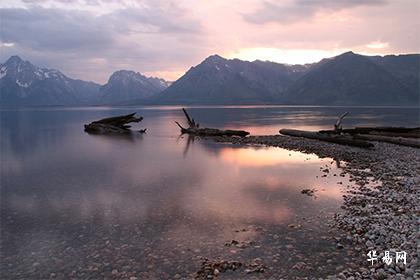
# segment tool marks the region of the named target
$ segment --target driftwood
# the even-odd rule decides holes
[[[330,138],[334,135],[338,136],[340,135],[349,137],[353,137],[354,140],[362,140],[384,142],[413,147],[420,147],[420,137],[420,127],[411,128],[401,127],[357,127],[350,129],[343,129],[341,125],[343,119],[348,113],[348,111],[339,117],[335,125],[333,130],[321,130],[316,137],[319,138],[319,135],[324,135],[320,137],[325,139]]]
[[[331,134],[315,132],[306,131],[290,129],[281,129],[279,132],[284,135],[294,136],[301,137],[329,142],[345,145],[360,147],[365,148],[369,148],[374,146],[373,144],[366,141],[360,139],[356,139],[355,137],[348,135],[342,135],[334,133]]]
[[[182,108],[182,110],[188,122],[189,128],[199,128],[199,124],[195,122],[195,120],[189,116],[186,110],[184,109],[186,108]]]
[[[181,129],[181,133],[184,134],[188,134],[202,136],[237,136],[244,137],[250,134],[249,133],[249,132],[241,130],[221,130],[213,128],[199,128],[199,124],[195,122],[195,120],[188,115],[187,111],[183,108],[182,109],[183,111],[188,123],[189,127],[187,128],[183,127],[179,122],[175,121],[175,122],[179,127]]]
[[[143,117],[135,117],[136,112],[131,114],[101,119],[97,121],[94,121],[89,124],[85,124],[84,127],[86,132],[94,134],[130,134],[134,131],[130,130],[131,126],[127,124],[134,122],[137,123],[143,120]],[[144,133],[147,129],[143,129],[136,132]]]
[[[335,125],[334,126],[334,131],[337,133],[341,133],[342,129],[342,125],[341,124],[345,116],[346,116],[350,113],[348,112],[346,112],[340,116],[339,117]]]
[[[409,128],[403,127],[357,127],[350,129],[342,129],[341,132],[344,133],[353,135],[358,134],[362,134],[377,135],[395,137],[418,138],[420,138],[420,127]],[[335,133],[335,130],[321,130],[320,133]]]
[[[360,139],[371,141],[386,142],[400,145],[413,147],[420,148],[420,140],[418,139],[407,138],[399,137],[393,137],[376,135],[362,134],[357,134],[356,133],[355,138]]]

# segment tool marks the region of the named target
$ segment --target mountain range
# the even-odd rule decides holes
[[[419,85],[419,55],[388,56],[382,57],[370,57],[355,54],[351,52],[347,52],[323,63],[314,68],[294,83],[287,91],[287,102],[293,104],[347,105],[419,105],[420,90]]]
[[[280,101],[286,91],[294,82],[305,74],[309,69],[310,65],[287,65],[270,62],[258,61],[250,62],[237,59],[229,60],[223,58],[217,55],[212,55],[204,60],[203,62],[187,71],[186,74],[176,81],[169,87],[154,97],[157,103],[164,103],[225,104],[246,104],[275,103]]]
[[[103,95],[99,101],[103,103],[110,104],[129,102],[135,100],[139,100],[148,98],[156,94],[161,92],[171,84],[163,79],[151,77],[149,78],[139,73],[132,71],[120,70],[113,73],[106,84],[100,87],[100,91]]]
[[[12,56],[4,63],[0,65],[0,105],[5,106],[13,106],[22,105],[26,106],[57,105],[73,106],[80,105],[109,105],[121,103],[133,100],[140,100],[152,96],[165,89],[170,83],[162,79],[151,77],[147,77],[139,73],[132,71],[123,70],[117,71],[111,75],[107,83],[102,86],[96,83],[73,79],[66,76],[58,70],[41,68],[33,65],[28,61],[24,61],[18,56]]]
[[[11,56],[4,64],[0,64],[0,105],[68,105],[89,104],[94,102],[99,98],[98,85],[92,82],[86,82],[81,80],[77,80],[69,78],[57,70],[41,68],[35,66],[17,56]]]
[[[180,78],[172,83],[159,78],[148,77],[133,71],[122,70],[114,72],[105,85],[69,78],[57,70],[40,68],[14,55],[0,66],[0,105],[5,106],[57,105],[170,104],[278,104],[313,105],[419,105],[420,89],[419,84],[420,54],[376,56],[364,56],[351,52],[347,52],[332,58],[324,59],[317,63],[301,65],[290,65],[258,60],[252,62],[235,59],[226,59],[218,55],[211,55],[199,64],[191,68]]]

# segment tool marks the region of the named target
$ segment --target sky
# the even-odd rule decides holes
[[[192,66],[196,65],[212,54],[218,54],[226,58],[236,58],[252,61],[257,59],[292,64],[312,63],[351,50],[359,54],[374,55],[420,53],[420,1],[416,0],[226,0],[137,0],[2,0],[0,4],[0,61],[4,62],[10,55],[18,55],[38,66],[58,69],[69,77],[105,83],[114,71],[125,69],[173,81],[180,77]]]

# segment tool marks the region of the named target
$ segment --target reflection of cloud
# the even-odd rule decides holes
[[[234,148],[226,147],[221,149],[220,154],[220,158],[225,161],[231,164],[243,166],[247,166],[260,167],[274,165],[298,164],[302,164],[303,161],[308,159],[312,160],[318,158],[313,154],[310,155],[278,148],[262,148],[258,149],[254,148]]]
[[[107,111],[77,112],[75,119],[55,119],[55,115],[64,115],[60,110],[52,114],[42,113],[42,118],[37,119],[35,111],[24,117],[28,127],[34,127],[35,132],[44,131],[43,127],[49,127],[48,133],[40,135],[39,143],[32,146],[35,151],[23,153],[24,161],[19,154],[11,153],[8,157],[19,162],[20,167],[14,171],[6,173],[8,185],[5,192],[10,210],[41,217],[47,213],[52,216],[60,217],[64,213],[75,220],[83,220],[98,224],[108,224],[115,221],[128,225],[134,221],[152,220],[156,217],[175,217],[186,215],[193,221],[211,221],[243,223],[252,221],[278,224],[292,216],[300,204],[296,202],[295,194],[298,198],[302,187],[328,187],[324,197],[340,198],[332,192],[337,190],[334,181],[316,181],[314,176],[319,175],[319,167],[326,161],[320,161],[316,156],[274,148],[235,147],[199,141],[191,143],[191,150],[187,157],[182,156],[183,148],[188,141],[186,137],[177,141],[178,128],[171,121],[183,117],[182,112],[170,107],[157,110],[144,110],[145,126],[154,128],[150,134],[146,134],[141,141],[126,142],[114,137],[92,137],[82,131],[80,124],[89,119],[95,119],[129,109]],[[34,131],[22,128],[22,146],[28,145],[28,138],[33,145]],[[286,117],[277,113],[286,109],[274,108],[270,114],[288,122]],[[235,111],[234,118],[241,119],[246,115]],[[56,121],[48,123],[48,116]],[[10,134],[10,142],[17,142]],[[62,122],[68,130],[62,131]],[[204,109],[194,109],[197,114]],[[218,116],[226,112],[218,110]],[[295,117],[304,119],[300,113]],[[15,191],[23,188],[24,192]]]
[[[303,188],[312,187],[319,189],[324,188],[318,201],[328,204],[341,199],[341,194],[336,182],[336,177],[316,180],[316,175],[320,175],[319,168],[331,160],[327,159],[320,161],[317,156],[305,154],[298,152],[293,152],[278,148],[260,148],[248,147],[242,148],[222,147],[217,154],[217,161],[208,163],[206,172],[201,174],[202,181],[199,188],[194,190],[186,204],[196,215],[204,217],[212,216],[217,220],[236,221],[252,220],[260,222],[277,224],[283,223],[293,216],[302,203],[298,202],[304,198],[300,192]]]
[[[244,176],[242,172],[233,174],[229,178],[224,177],[222,182],[214,177],[215,174],[209,174],[203,182],[201,188],[194,193],[186,205],[190,205],[191,209],[200,217],[211,217],[218,221],[222,221],[227,223],[249,221],[256,223],[262,222],[272,224],[282,223],[291,217],[293,210],[288,206],[288,202],[284,201],[279,201],[274,204],[268,203],[265,201],[261,201],[251,193],[247,192],[247,185],[256,185],[261,183],[258,179]]]
[[[269,176],[265,176],[264,180],[263,178],[264,186],[267,188],[265,189],[273,190],[278,189],[281,184],[281,182],[276,176],[270,175]]]
[[[60,186],[60,191],[55,191],[41,178],[32,182],[36,189],[29,188],[25,195],[11,195],[9,202],[12,209],[30,213],[41,213],[47,209],[49,213],[57,213],[69,212],[74,219],[93,219],[107,223],[115,219],[127,224],[135,220],[140,220],[170,210],[173,214],[185,212],[191,213],[197,220],[242,221],[251,219],[272,223],[280,223],[289,217],[295,206],[293,200],[282,199],[270,200],[259,199],[260,194],[290,193],[299,194],[300,188],[308,186],[317,187],[314,183],[314,176],[319,173],[320,162],[316,156],[274,148],[234,148],[222,146],[218,152],[214,153],[215,146],[210,153],[197,141],[193,150],[187,158],[181,157],[183,144],[175,145],[176,139],[158,141],[146,138],[142,141],[128,145],[109,138],[93,138],[86,136],[84,141],[79,142],[80,156],[75,155],[69,150],[70,155],[66,157],[67,161],[78,162],[82,154],[88,154],[89,147],[95,146],[96,156],[87,165],[68,170],[69,174],[63,174],[55,167],[62,165],[61,158],[63,154],[49,153],[49,180],[55,180]],[[327,182],[318,186],[330,186],[326,193],[336,189],[335,183]],[[46,196],[32,196],[39,191],[50,194]],[[87,172],[81,170],[93,165],[97,167]],[[118,148],[117,156],[109,153]],[[34,167],[32,159],[25,163]],[[150,147],[159,145],[159,152]],[[258,190],[257,197],[250,189]],[[79,174],[74,182],[74,174]],[[71,176],[72,180],[66,180],[67,176]],[[35,154],[37,160],[41,155]],[[339,198],[336,194],[330,197]],[[24,170],[29,171],[26,164]]]

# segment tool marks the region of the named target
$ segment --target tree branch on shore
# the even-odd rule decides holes
[[[334,129],[335,133],[336,133],[340,134],[342,130],[342,126],[341,124],[345,116],[346,116],[350,113],[348,112],[346,112],[340,116],[339,117],[335,125],[334,124]]]
[[[180,129],[182,134],[188,134],[202,136],[237,136],[244,137],[250,134],[249,133],[249,132],[241,130],[221,130],[213,128],[199,128],[199,124],[195,122],[195,120],[189,116],[187,112],[183,107],[182,109],[183,111],[188,123],[189,127],[187,128],[183,127],[179,122],[175,121],[175,122],[178,126]]]

